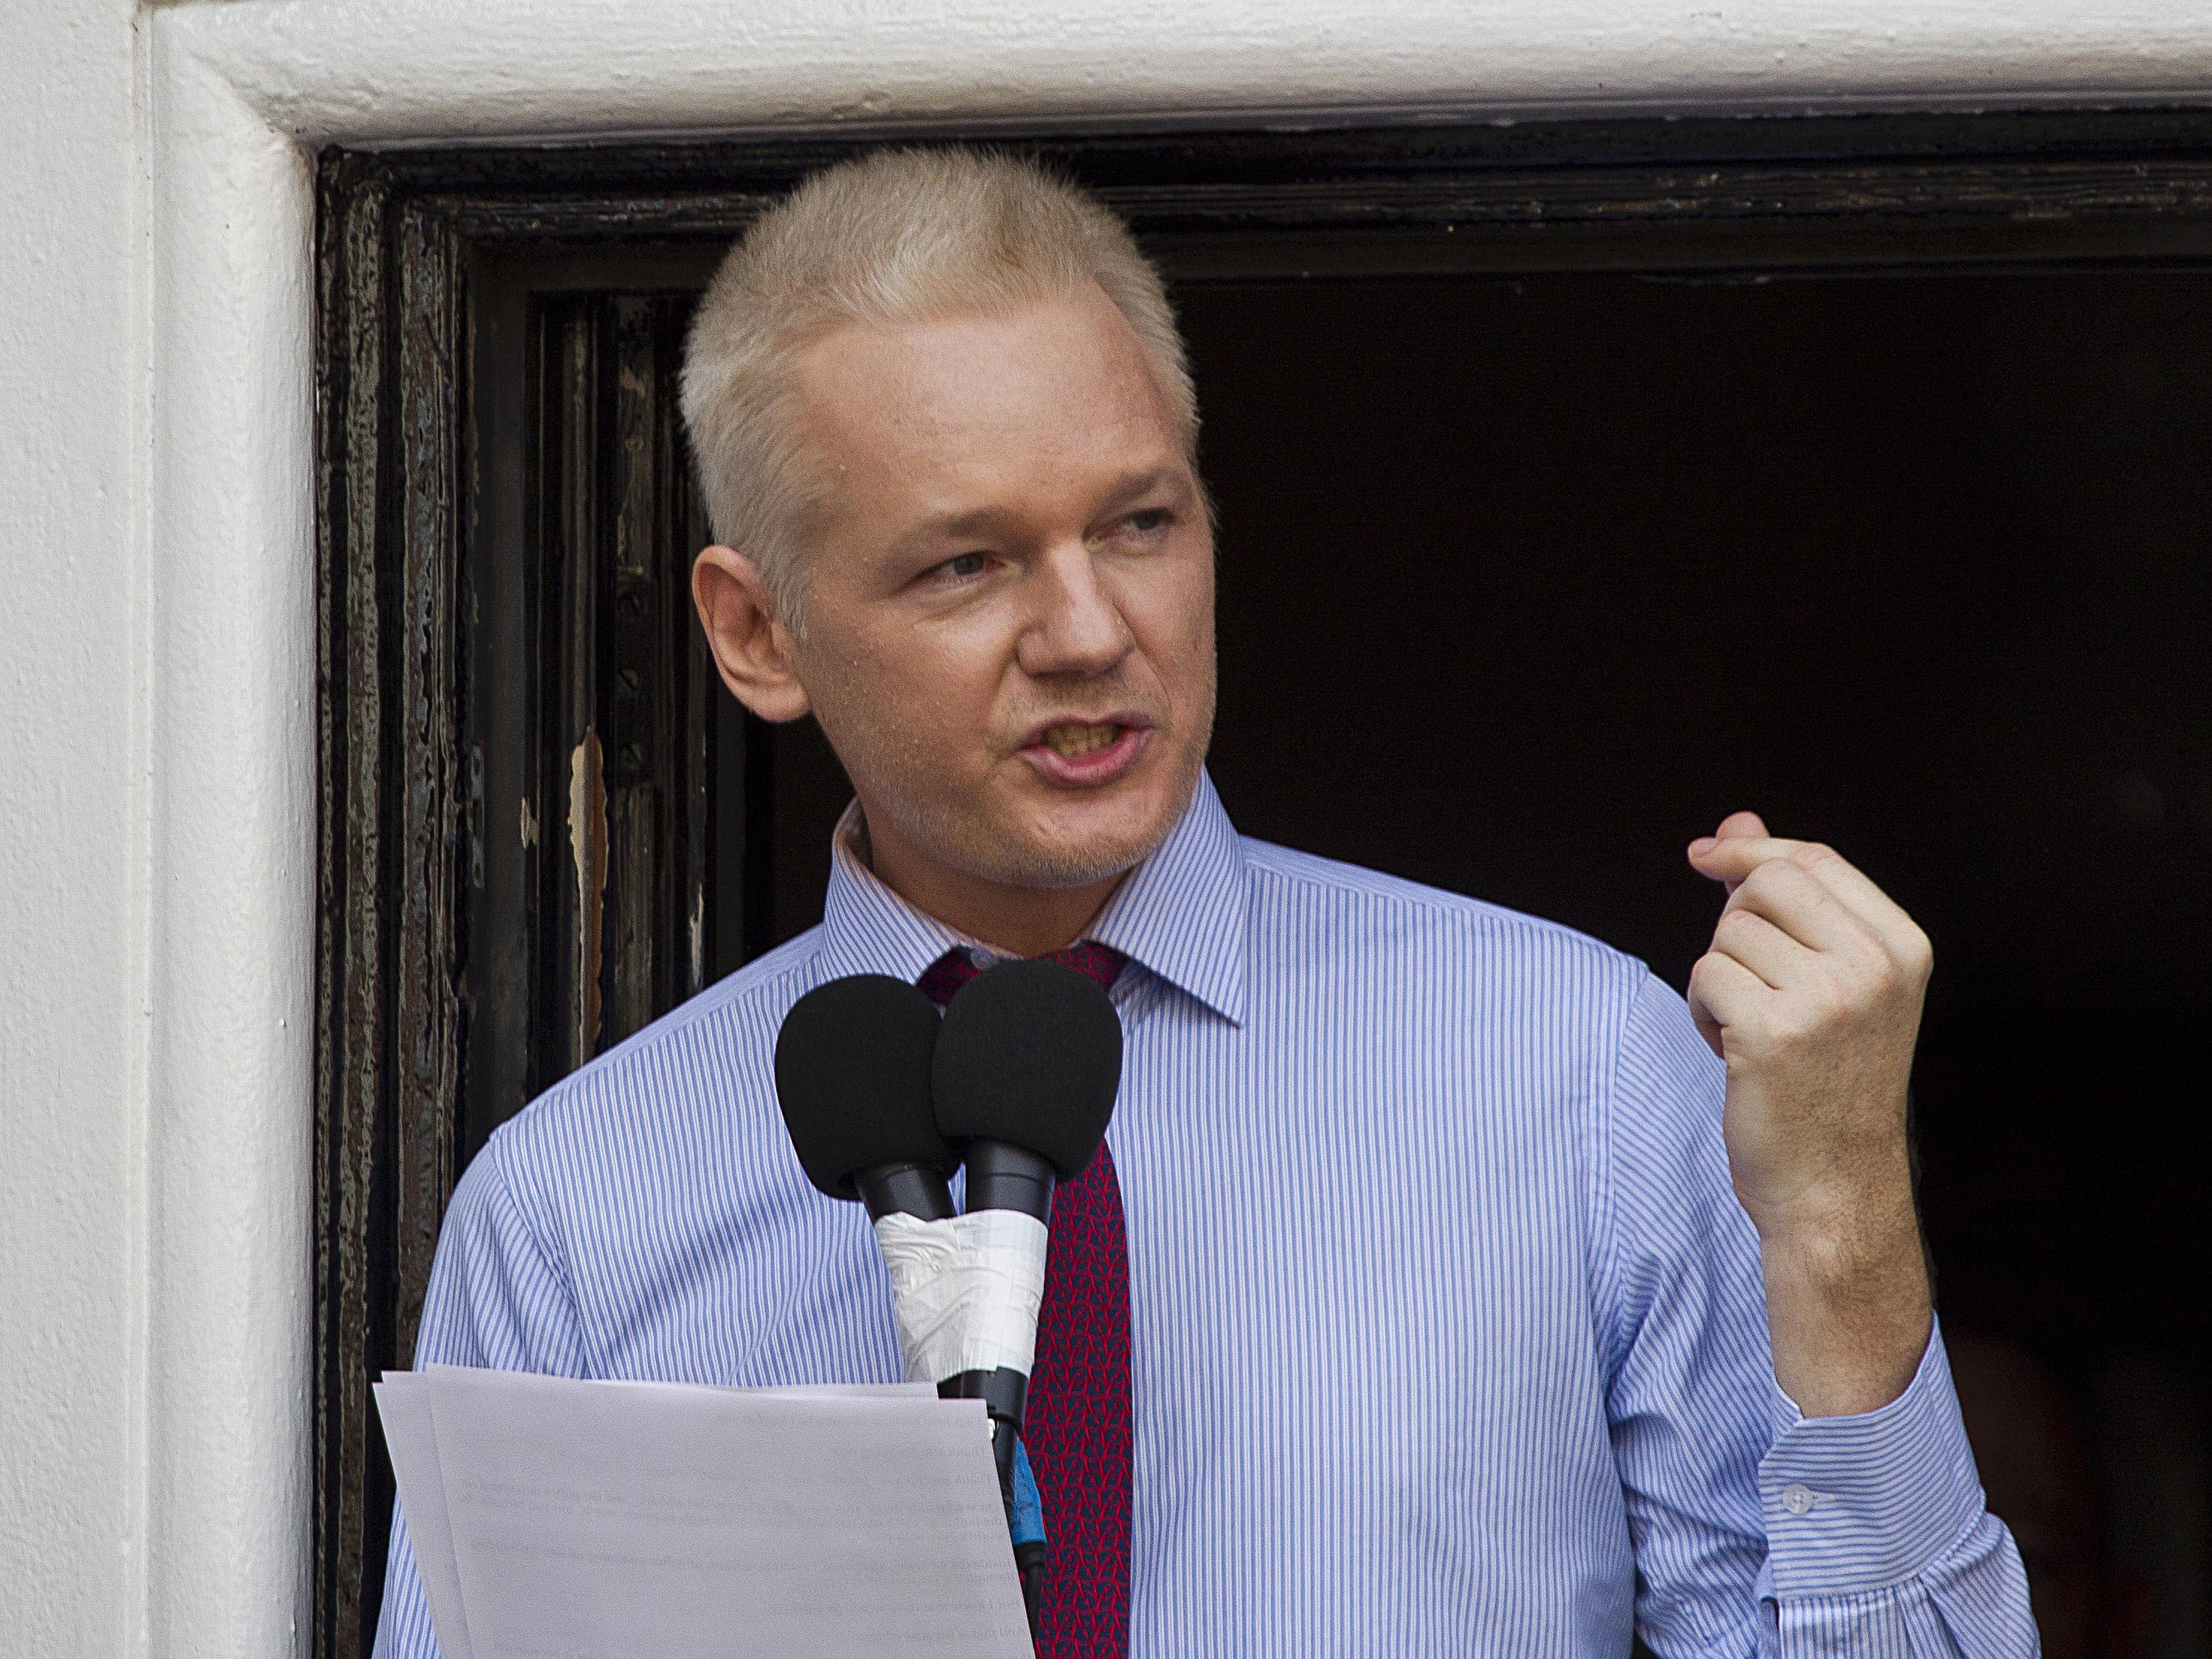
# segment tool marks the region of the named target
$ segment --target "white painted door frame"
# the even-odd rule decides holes
[[[149,461],[133,602],[148,768],[143,1238],[143,1479],[137,1557],[146,1652],[265,1659],[305,1649],[308,1617],[315,657],[311,451],[312,155],[319,146],[786,131],[1419,119],[1582,113],[2203,102],[2212,86],[2212,3],[2182,0],[1761,0],[1756,9],[1696,0],[234,0],[155,8],[141,15],[148,236],[142,326]]]

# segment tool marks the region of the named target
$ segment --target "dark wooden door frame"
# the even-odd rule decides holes
[[[471,643],[465,581],[477,483],[471,396],[472,273],[488,255],[722,241],[805,172],[857,147],[816,140],[683,146],[325,154],[318,184],[318,453],[319,842],[316,1079],[315,1653],[341,1659],[365,1653],[380,1578],[390,1486],[367,1387],[377,1370],[409,1364],[439,1224],[461,1159],[471,981],[465,896],[484,845],[468,749]],[[2212,263],[2212,114],[2171,112],[1566,124],[1291,133],[1213,131],[1022,141],[1069,168],[1127,215],[1177,282],[1376,271],[1471,275],[1601,268],[1709,279],[1840,270],[1895,273]]]

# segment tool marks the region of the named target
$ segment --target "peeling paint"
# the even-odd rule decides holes
[[[528,797],[523,797],[520,805],[520,838],[521,846],[526,849],[533,848],[538,845],[539,834],[538,821],[532,804]]]
[[[569,843],[576,876],[578,908],[574,962],[575,997],[572,1032],[572,1063],[580,1066],[593,1056],[602,1024],[601,980],[605,893],[608,859],[607,805],[602,746],[594,728],[587,727],[582,740],[572,752],[569,796]]]
[[[484,886],[484,757],[481,744],[471,746],[467,760],[465,820],[470,887],[481,892]]]

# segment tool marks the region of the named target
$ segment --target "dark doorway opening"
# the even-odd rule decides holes
[[[2142,160],[2117,125],[1765,124],[1585,131],[1540,163],[1528,135],[1135,140],[1063,151],[1133,216],[1171,274],[1202,396],[1205,470],[1221,505],[1222,701],[1212,770],[1243,830],[1565,921],[1644,957],[1679,987],[1710,932],[1717,899],[1683,865],[1682,843],[1739,805],[1838,846],[1916,912],[1939,951],[1916,1097],[1942,1316],[2039,1365],[2097,1450],[2114,1553],[2160,1596],[2148,1653],[2195,1651],[2208,1630],[2208,1179],[2180,1150],[2204,1105],[2212,1035],[2212,130],[2167,121]],[[443,775],[451,799],[399,787],[417,738],[343,692],[363,671],[335,623],[325,828],[370,817],[422,859],[450,914],[363,896],[389,870],[326,854],[324,1395],[323,1652],[367,1651],[390,1493],[359,1390],[374,1368],[405,1362],[435,1221],[453,1174],[495,1124],[574,1066],[816,918],[844,780],[811,726],[763,727],[714,686],[684,611],[684,568],[703,529],[670,416],[683,318],[727,234],[816,155],[761,152],[342,160],[325,179],[326,220],[362,214],[368,185],[439,203],[446,244],[401,215],[379,234],[451,280],[441,315],[468,340],[441,416],[453,444],[451,540],[418,546],[420,478],[386,476],[374,526],[326,501],[331,615],[441,613]],[[444,1071],[368,1066],[417,1035],[425,961],[453,998]],[[333,427],[328,489],[410,450],[386,416],[362,416],[386,448]],[[1795,182],[1764,162],[1748,184],[1725,158],[1760,154],[1759,132],[1806,158]],[[2116,152],[2110,202],[2085,208],[2083,156]],[[342,925],[370,915],[398,965],[380,965]],[[2152,166],[2183,180],[2144,207]],[[340,1222],[346,1180],[373,1195]]]

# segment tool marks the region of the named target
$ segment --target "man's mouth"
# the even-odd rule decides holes
[[[1041,742],[1064,759],[1076,759],[1110,746],[1116,739],[1121,729],[1119,725],[1111,722],[1094,724],[1064,724],[1049,726],[1041,735]]]
[[[1152,733],[1150,723],[1133,714],[1095,720],[1060,720],[1033,728],[1020,753],[1045,781],[1058,787],[1088,790],[1111,784],[1127,774],[1146,747]]]

